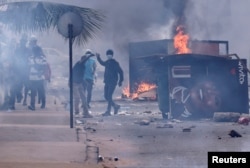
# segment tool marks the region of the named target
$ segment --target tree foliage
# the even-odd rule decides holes
[[[42,32],[51,29],[56,29],[59,18],[66,12],[73,12],[81,16],[83,24],[83,28],[81,34],[75,38],[75,42],[79,45],[85,43],[90,39],[94,37],[97,32],[101,29],[101,26],[105,18],[103,14],[93,9],[74,6],[56,3],[38,1],[34,2],[35,1],[17,2],[3,2],[3,0],[0,4],[0,22],[8,29],[12,31],[20,33],[25,32],[31,32],[38,31]]]

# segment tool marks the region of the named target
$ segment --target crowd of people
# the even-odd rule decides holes
[[[0,82],[1,86],[4,91],[4,102],[0,109],[8,109],[8,111],[12,111],[16,109],[16,103],[22,103],[23,106],[27,106],[29,110],[35,111],[39,103],[41,109],[46,108],[46,90],[47,84],[51,79],[51,69],[42,48],[38,45],[36,36],[27,37],[29,36],[23,34],[18,43],[13,40],[10,44],[8,52],[4,52],[5,58],[1,54],[0,68],[1,78]],[[112,108],[114,109],[114,114],[117,114],[121,106],[114,102],[112,97],[117,85],[122,87],[123,77],[123,71],[118,62],[114,58],[114,52],[111,48],[106,51],[107,58],[104,62],[99,53],[94,53],[89,49],[87,49],[81,59],[74,64],[72,71],[72,80],[69,77],[69,82],[72,81],[73,92],[73,102],[75,116],[81,116],[85,118],[90,118],[94,117],[90,113],[93,86],[96,79],[96,71],[97,63],[93,57],[96,57],[100,65],[104,66],[104,97],[107,102],[107,110],[101,115],[110,117]]]
[[[28,93],[30,96],[30,101],[27,109],[34,111],[36,108],[36,103],[41,104],[40,108],[44,109],[46,106],[46,83],[50,81],[51,73],[50,65],[46,60],[46,56],[43,52],[42,48],[37,44],[37,39],[35,36],[31,36],[29,39],[27,35],[22,35],[19,42],[17,43],[13,40],[11,44],[8,47],[6,52],[1,54],[1,61],[0,65],[1,79],[0,83],[3,88],[4,92],[4,101],[1,107],[3,109],[8,109],[8,111],[12,111],[16,109],[15,107],[16,103],[21,103],[25,106],[28,104],[27,99]]]
[[[83,118],[90,118],[94,117],[90,114],[89,110],[91,107],[90,105],[92,94],[93,85],[96,77],[95,74],[96,69],[96,65],[95,61],[92,57],[96,56],[97,60],[101,65],[105,67],[104,74],[104,97],[107,102],[107,107],[106,111],[101,115],[106,116],[111,116],[111,110],[112,106],[116,115],[121,106],[115,103],[112,98],[114,92],[117,85],[122,87],[123,77],[123,71],[118,62],[113,58],[114,54],[113,50],[109,49],[106,52],[107,60],[105,61],[102,60],[99,53],[94,54],[92,51],[88,49],[78,62],[73,66],[73,85],[74,105],[75,115],[78,116],[80,115],[80,107],[84,108],[83,109]]]

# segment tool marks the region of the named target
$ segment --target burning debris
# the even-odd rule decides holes
[[[135,92],[134,93],[130,93],[130,89],[129,86],[124,88],[122,91],[122,97],[125,98],[132,98],[130,99],[136,100],[142,98],[147,98],[147,100],[154,100],[158,99],[156,97],[156,86],[157,88],[156,84],[150,84],[145,82],[141,82],[138,86]]]
[[[214,118],[215,121],[222,121],[237,122],[241,113],[248,113],[249,109],[248,98],[248,85],[247,70],[242,68],[247,65],[247,60],[239,58],[233,60],[229,51],[228,41],[196,40],[190,40],[187,30],[185,26],[185,21],[180,18],[175,27],[173,39],[167,40],[148,41],[131,43],[129,46],[130,59],[129,63],[130,71],[129,87],[123,90],[124,97],[135,99],[139,99],[144,97],[151,98],[157,98],[162,117],[166,119],[173,118],[179,119],[186,118],[184,119]],[[156,91],[156,83],[157,85],[157,94]],[[215,112],[223,112],[219,114]],[[142,82],[147,81],[148,83]]]
[[[180,25],[181,26],[177,26],[176,31],[177,33],[174,38],[174,47],[176,50],[176,52],[174,53],[179,54],[190,53],[192,52],[190,48],[188,48],[189,37],[188,34],[186,34],[184,26]]]

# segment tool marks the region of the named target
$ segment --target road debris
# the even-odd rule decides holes
[[[148,120],[141,120],[139,123],[139,125],[149,125],[150,123],[150,121]]]
[[[173,119],[170,121],[177,123],[182,123],[182,121],[177,119]]]
[[[214,121],[217,122],[237,122],[240,117],[240,113],[230,112],[215,112],[213,118]]]
[[[174,128],[172,124],[167,124],[169,123],[161,125],[156,126],[156,128]]]
[[[104,157],[100,155],[98,157],[98,162],[102,162],[104,159]]]
[[[147,119],[141,119],[143,120],[133,122],[136,124],[143,125],[146,126],[144,125],[149,125],[151,121]]]
[[[96,129],[88,126],[84,127],[84,130],[93,131],[91,132],[96,132]]]
[[[189,127],[187,127],[182,129],[183,132],[191,132],[191,129],[197,127],[193,125]]]
[[[250,119],[250,118],[246,116],[243,116],[238,119],[238,123],[244,125],[249,125]]]
[[[231,130],[228,135],[229,135],[234,138],[237,137],[241,137],[243,136],[234,130]]]
[[[184,128],[183,127],[182,132],[191,132],[191,128]]]
[[[149,110],[147,110],[142,113],[150,114],[153,112]]]
[[[118,157],[114,157],[114,161],[118,161],[120,159]]]

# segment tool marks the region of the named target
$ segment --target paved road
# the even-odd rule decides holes
[[[98,148],[99,154],[100,156],[104,157],[104,161],[98,163],[104,167],[120,167],[165,168],[193,168],[198,167],[202,168],[207,167],[207,151],[250,151],[250,126],[245,126],[230,122],[214,122],[211,120],[185,121],[171,120],[173,121],[162,120],[156,102],[143,102],[121,101],[122,109],[119,113],[119,115],[107,117],[102,117],[99,112],[103,111],[104,104],[99,102],[94,103],[93,111],[98,111],[92,114],[96,116],[93,119],[83,120],[82,128],[86,134],[88,145]],[[232,130],[235,130],[243,136],[239,138],[233,138],[227,134]],[[118,157],[118,161],[114,161],[116,157]]]
[[[91,167],[92,163],[96,162],[96,158],[88,160],[93,162],[87,162],[87,158],[85,138],[80,135],[75,128],[70,128],[69,119],[69,112],[65,110],[62,104],[58,103],[54,104],[53,97],[48,97],[48,104],[46,109],[38,109],[35,111],[29,111],[26,106],[19,104],[16,105],[16,110],[11,112],[9,111],[0,111],[0,167],[5,168],[80,168],[87,164]],[[95,165],[92,167],[96,167],[96,163]]]
[[[156,102],[144,101],[135,102],[130,100],[123,100],[118,102],[123,106],[117,116],[103,117],[100,115],[105,111],[106,103],[103,101],[93,101],[91,110],[94,118],[90,119],[77,119],[76,124],[74,129],[70,129],[69,122],[69,113],[60,102],[55,103],[52,96],[50,102],[45,110],[29,111],[21,105],[17,105],[17,110],[12,112],[0,111],[0,168],[38,168],[42,167],[55,168],[104,167],[108,168],[121,167],[165,168],[202,167],[207,167],[207,151],[250,151],[250,126],[245,126],[234,123],[219,123],[208,120],[190,121],[172,121],[162,120],[158,107]],[[243,136],[239,138],[233,138],[228,135],[230,130],[235,130]],[[190,132],[183,132],[184,128],[189,128]],[[98,156],[104,159],[98,162]],[[114,158],[118,158],[117,162]]]

